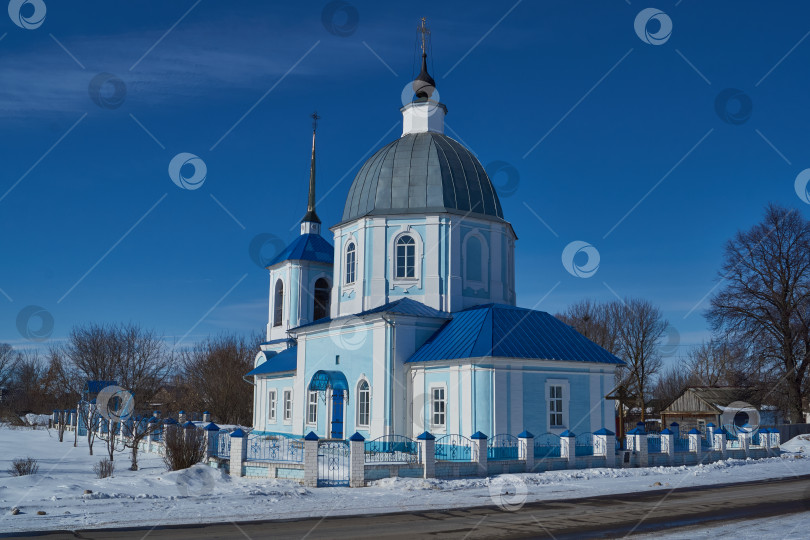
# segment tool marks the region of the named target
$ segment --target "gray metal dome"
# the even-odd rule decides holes
[[[342,218],[344,222],[371,215],[400,214],[448,212],[490,217],[503,220],[503,213],[498,196],[484,168],[471,152],[458,142],[443,134],[434,132],[408,134],[382,148],[365,163],[355,178],[348,194]]]

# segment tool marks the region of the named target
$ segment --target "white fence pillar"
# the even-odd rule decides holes
[[[244,431],[238,428],[230,434],[231,439],[230,458],[230,476],[243,477],[243,466],[246,460],[247,452],[246,435]]]
[[[215,423],[210,423],[203,428],[205,440],[205,450],[204,461],[208,462],[209,458],[216,456],[218,452],[219,427]]]
[[[615,440],[615,433],[605,428],[602,428],[594,432],[593,445],[594,443],[594,456],[603,456],[605,459],[606,467],[614,467],[616,459]]]
[[[724,458],[728,455],[726,435],[722,430],[717,430],[714,435],[714,450],[721,452],[721,453]]]
[[[534,467],[534,435],[525,430],[518,435],[519,446],[518,447],[518,458],[524,462],[526,472],[531,472]]]
[[[419,453],[421,462],[423,466],[423,478],[435,478],[435,437],[427,431],[425,431],[416,438],[420,449]]]
[[[304,438],[304,485],[308,487],[317,487],[318,481],[318,449],[319,441],[318,437],[314,432],[310,431]]]
[[[574,468],[576,459],[575,444],[575,434],[567,430],[560,434],[561,454],[561,458],[567,459],[568,463],[568,468]]]
[[[717,430],[715,424],[711,422],[709,422],[706,426],[706,434],[707,440],[711,442],[713,447],[714,435]]]
[[[473,446],[472,451],[473,452],[472,459],[478,463],[478,471],[481,476],[488,476],[487,453],[487,436],[481,432],[478,431],[471,436]]]
[[[648,466],[648,451],[647,436],[645,431],[642,427],[637,427],[627,433],[628,449],[634,452],[638,466],[644,467]]]
[[[740,428],[738,435],[738,439],[740,444],[740,448],[744,451],[746,457],[749,457],[752,436],[750,432],[745,428]]]
[[[202,414],[202,421],[206,423],[207,424],[211,422],[210,415],[209,411],[204,411]]]
[[[701,461],[701,455],[702,451],[701,442],[702,435],[700,431],[694,428],[688,432],[689,450],[690,452],[695,454],[699,464]]]
[[[364,445],[365,438],[357,432],[349,438],[350,452],[350,460],[349,481],[350,487],[364,487],[365,483],[365,458]]]
[[[780,431],[776,428],[770,428],[770,445],[775,454],[778,454],[780,451],[781,439],[781,435]]]

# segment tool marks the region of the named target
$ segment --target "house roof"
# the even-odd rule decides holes
[[[270,267],[288,260],[300,260],[318,262],[328,264],[333,264],[334,256],[334,249],[332,245],[319,234],[308,233],[299,236],[271,261],[267,266]]]
[[[710,411],[722,414],[723,409],[734,402],[745,402],[757,406],[759,402],[756,389],[749,387],[722,387],[703,386],[699,387],[687,387],[682,394],[666,408],[663,412],[687,412]],[[696,399],[689,399],[690,396]]]
[[[377,314],[393,314],[414,316],[418,317],[441,318],[450,318],[450,314],[430,307],[418,301],[407,298],[401,298],[378,307],[355,314],[338,317],[334,319],[327,317],[290,329],[290,331],[294,331],[314,325],[318,325],[335,321],[354,319]]]
[[[413,362],[485,357],[500,357],[590,362],[620,365],[624,362],[577,332],[574,328],[545,312],[501,304],[486,304],[473,307],[453,315],[452,319],[443,325],[408,361]]]
[[[246,376],[265,375],[284,372],[295,371],[297,366],[297,346],[286,349],[276,354],[271,354],[270,350],[263,353],[267,359],[245,375]]]

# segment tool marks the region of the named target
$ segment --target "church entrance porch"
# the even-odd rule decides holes
[[[348,383],[344,374],[339,371],[318,370],[313,376],[309,384],[309,391],[317,392],[323,396],[323,400],[327,405],[328,419],[325,431],[328,438],[340,440],[345,438],[344,424],[345,406],[348,400]]]

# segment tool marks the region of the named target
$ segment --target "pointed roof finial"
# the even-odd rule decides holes
[[[306,222],[321,223],[315,211],[315,185],[316,163],[316,135],[317,121],[321,118],[315,111],[311,116],[313,120],[312,148],[310,174],[308,201],[307,212],[302,220],[302,223]]]
[[[430,29],[426,25],[426,17],[421,17],[421,25],[417,28],[421,36],[422,62],[421,71],[413,82],[412,86],[418,99],[429,99],[435,89],[435,81],[429,74],[427,70],[427,38],[430,33]]]

